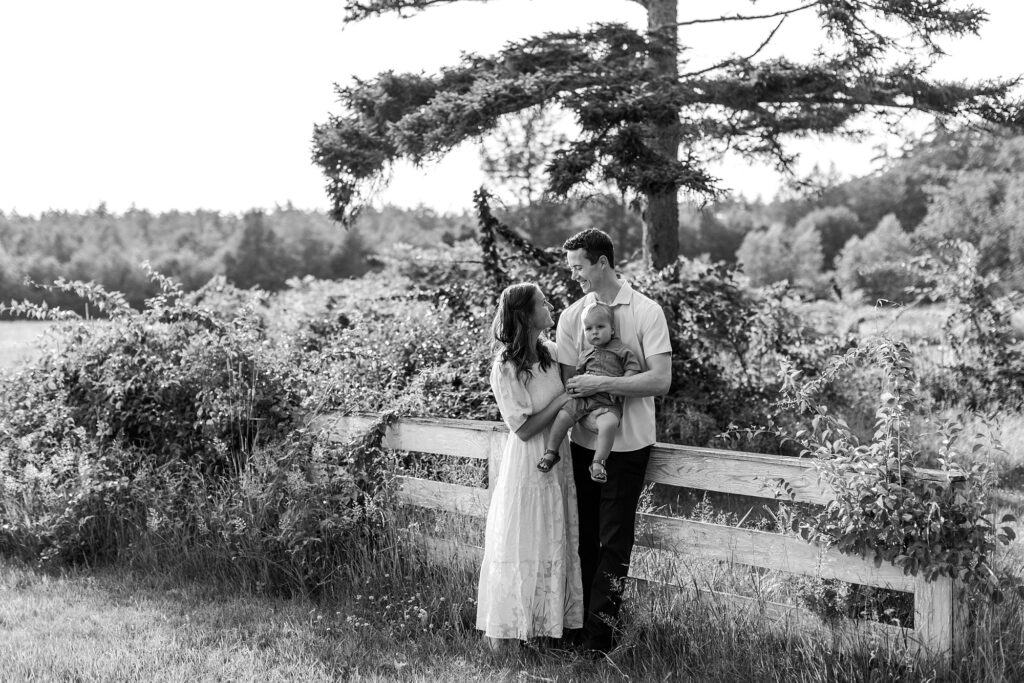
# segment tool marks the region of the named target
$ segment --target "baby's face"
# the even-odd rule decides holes
[[[585,335],[589,343],[593,346],[604,346],[612,339],[613,329],[611,323],[605,316],[587,316],[584,320],[584,329]]]

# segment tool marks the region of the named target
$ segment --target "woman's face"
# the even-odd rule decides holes
[[[553,319],[551,314],[552,306],[540,290],[536,288],[533,298],[533,308],[531,316],[531,327],[536,330],[543,331],[549,329],[553,324]]]

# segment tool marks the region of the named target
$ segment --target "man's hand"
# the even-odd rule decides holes
[[[566,383],[566,390],[569,395],[574,398],[584,398],[600,392],[602,383],[605,378],[597,376],[589,375],[576,375],[568,379]]]

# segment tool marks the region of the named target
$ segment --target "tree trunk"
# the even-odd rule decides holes
[[[650,268],[661,269],[675,261],[679,252],[678,230],[679,226],[678,203],[678,188],[665,191],[648,193],[644,213],[643,252],[645,264]],[[652,45],[648,57],[648,63],[658,76],[671,77],[674,81],[678,76],[678,53],[677,0],[648,0],[648,30]],[[679,124],[655,126],[649,143],[657,153],[669,159],[677,159],[680,140]]]

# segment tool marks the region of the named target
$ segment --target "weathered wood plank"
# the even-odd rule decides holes
[[[470,458],[485,459],[492,453],[498,453],[504,446],[508,433],[507,427],[503,423],[466,420],[457,420],[433,418],[405,418],[389,427],[385,433],[384,446],[391,449],[424,452]],[[332,442],[343,442],[369,428],[373,423],[375,418],[371,416],[341,416],[333,414],[326,414],[314,420],[311,426],[327,435]]]
[[[820,504],[828,503],[833,497],[829,488],[818,481],[817,470],[810,461],[796,458],[692,447],[659,443],[653,448],[646,475],[647,480],[663,484],[734,494],[766,498],[775,497],[774,485],[783,480],[791,487],[796,501]]]
[[[792,489],[796,501],[820,504],[828,502],[832,497],[829,488],[820,482],[813,461],[798,458],[658,443],[653,449],[647,472],[647,480],[658,483],[726,493],[769,498],[774,497],[774,483],[784,480]],[[384,444],[390,448],[474,458],[488,458],[490,454],[499,454],[509,436],[506,426],[500,422],[427,418],[405,418],[387,429]],[[313,421],[313,427],[322,430],[332,441],[342,441],[373,424],[374,416],[342,416],[327,413]],[[945,480],[945,475],[939,471],[919,470],[919,476],[929,479]]]
[[[850,582],[908,592],[914,592],[916,585],[915,577],[907,576],[899,567],[886,563],[878,567],[866,560],[808,543],[800,538],[779,534],[654,515],[639,515],[637,543],[642,546],[710,559],[779,570],[791,573]]]
[[[395,477],[399,485],[398,494],[399,500],[405,504],[457,513],[480,518],[486,518],[491,493],[487,489],[439,482],[411,477]]]
[[[879,568],[867,560],[808,543],[798,537],[655,515],[641,514],[638,518],[637,545],[657,550],[668,550],[683,556],[691,556],[779,570],[796,574],[832,579],[914,593],[917,581],[897,567],[883,563]],[[485,489],[443,483],[408,477],[400,477],[400,500],[407,504],[459,513],[481,518],[486,517],[490,493]]]

